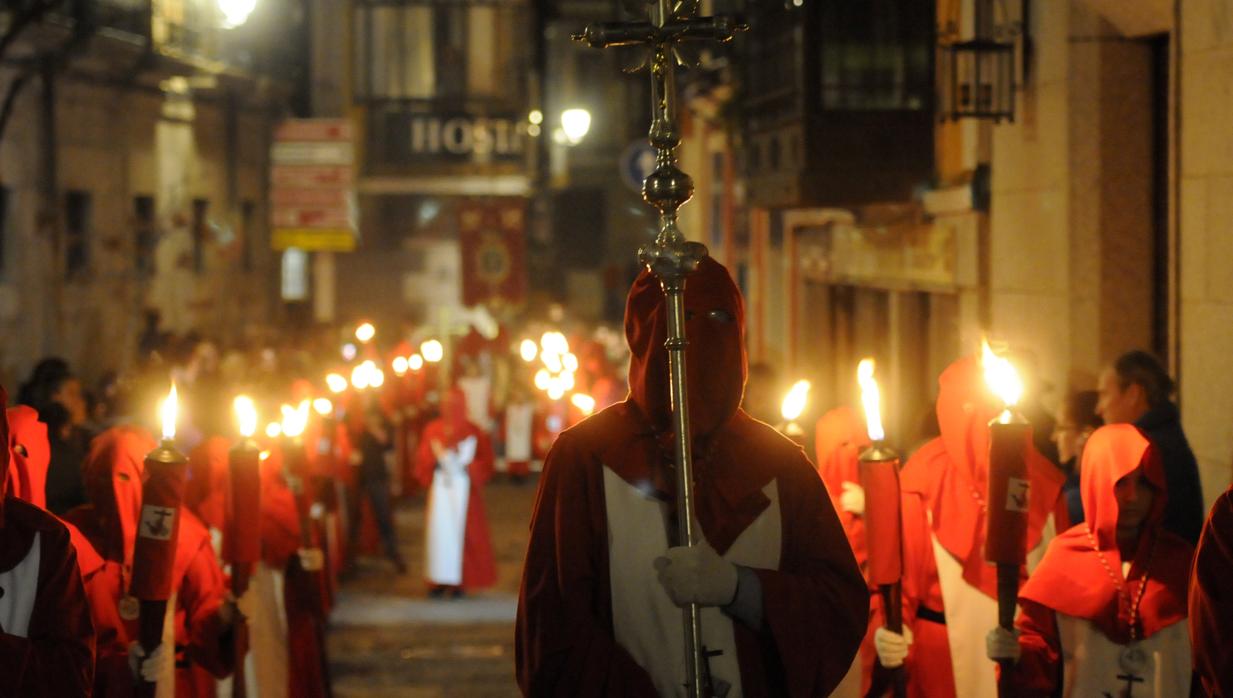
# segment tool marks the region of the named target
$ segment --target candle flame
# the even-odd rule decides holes
[[[799,380],[794,384],[785,397],[781,406],[781,414],[785,420],[792,421],[800,417],[803,412],[807,402],[807,397],[811,387],[809,380]]]
[[[409,363],[406,357],[402,356],[397,356],[392,361],[392,367],[396,376],[401,377],[405,375],[409,368]]]
[[[565,388],[555,381],[547,388],[547,393],[550,399],[554,400],[560,400],[565,394]]]
[[[313,408],[320,416],[325,417],[333,413],[333,404],[328,398],[316,398],[312,403]]]
[[[241,436],[245,438],[251,438],[256,432],[258,421],[258,416],[255,404],[253,400],[247,396],[241,395],[235,398],[233,402],[233,406],[237,419]]]
[[[176,425],[178,413],[178,398],[176,385],[173,380],[167,397],[160,404],[159,410],[162,428],[162,436],[164,440],[174,440],[176,432]]]
[[[569,372],[576,372],[579,367],[579,360],[575,354],[567,352],[562,356],[562,362],[565,370]]]
[[[424,357],[417,353],[408,357],[408,365],[411,371],[418,371],[422,369],[425,363]]]
[[[302,435],[307,425],[310,401],[305,398],[295,407],[285,404],[281,406],[282,419],[281,432],[284,436],[295,438]]]
[[[542,390],[547,390],[551,379],[550,375],[546,369],[539,369],[534,377],[534,384],[537,389]]]
[[[520,344],[520,355],[523,360],[528,363],[532,362],[536,359],[538,352],[538,348],[535,342],[530,339],[524,339]]]
[[[339,394],[345,391],[348,385],[346,378],[337,373],[331,373],[326,376],[326,383],[329,390],[335,394]]]
[[[987,386],[1004,404],[1008,408],[1016,406],[1024,393],[1023,383],[1016,369],[1009,360],[994,353],[987,340],[982,339],[982,365]]]
[[[444,348],[441,342],[435,339],[424,341],[420,348],[424,360],[430,363],[436,363],[441,361],[444,356]]]
[[[265,432],[268,438],[277,438],[281,436],[282,430],[281,424],[278,422],[271,422],[267,424]]]
[[[867,358],[860,361],[858,365],[857,378],[861,393],[861,398],[865,415],[867,432],[870,440],[875,442],[882,441],[885,437],[881,419],[880,396],[879,385],[874,377],[875,361],[871,358]]]
[[[364,322],[358,326],[355,332],[356,339],[362,343],[366,343],[372,340],[375,336],[376,330],[373,324],[368,322]]]
[[[265,461],[269,459],[271,452],[268,449],[260,451],[259,456],[260,461]]]
[[[581,393],[577,393],[571,396],[571,403],[581,411],[585,415],[591,415],[594,411],[596,407],[596,402],[594,398],[586,394]]]

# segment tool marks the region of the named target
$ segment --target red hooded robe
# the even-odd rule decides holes
[[[763,625],[759,630],[731,622],[736,658],[725,657],[746,695],[826,696],[847,672],[867,625],[868,592],[817,474],[798,446],[738,410],[746,372],[743,306],[739,292],[724,267],[706,257],[688,280],[685,298],[691,431],[695,442],[696,512],[703,535],[721,556],[756,525],[754,547],[765,537],[779,538],[762,552],[778,562],[755,570],[762,588]],[[640,592],[621,583],[625,568],[609,566],[616,551],[609,540],[642,537],[633,528],[641,525],[664,540],[675,501],[671,449],[665,302],[658,280],[645,270],[631,288],[626,313],[626,334],[631,350],[630,397],[561,434],[547,458],[535,507],[517,617],[516,652],[518,682],[524,694],[538,696],[647,696],[656,694],[656,680],[642,659],[617,639],[621,625],[640,623],[613,611],[619,597]],[[636,490],[646,502],[657,501],[666,516],[643,522],[611,521],[606,489],[623,498]],[[681,637],[676,624],[660,641],[669,645]],[[665,622],[676,623],[680,615],[672,609]],[[774,505],[780,516],[763,517]]]
[[[945,563],[959,566],[965,586],[996,601],[996,570],[984,560],[985,515],[984,499],[987,486],[989,422],[1000,410],[1000,403],[988,392],[979,360],[972,355],[953,362],[940,376],[937,413],[942,435],[923,445],[909,460],[901,474],[904,538],[904,623],[912,627],[915,638],[907,661],[910,695],[946,698],[956,695],[955,662],[971,661],[992,673],[993,664],[984,657],[984,635],[969,637],[968,628],[960,629],[955,641],[975,643],[963,659],[952,657],[947,622],[954,620],[945,608],[934,542],[950,557]],[[1027,548],[1030,552],[1041,543],[1051,516],[1057,530],[1067,525],[1061,489],[1064,480],[1060,471],[1030,446],[1027,459],[1030,484]],[[994,691],[993,679],[981,690]],[[993,615],[986,630],[997,623]]]
[[[431,445],[435,442],[447,450],[470,437],[477,438],[476,454],[468,469],[470,487],[466,513],[462,573],[462,588],[470,590],[492,587],[496,582],[497,576],[488,523],[481,490],[493,473],[494,459],[490,439],[479,427],[467,420],[466,397],[460,389],[454,387],[443,395],[441,405],[441,417],[426,424],[417,449],[415,475],[421,487],[427,490],[431,487],[437,462]]]
[[[128,645],[137,638],[138,622],[121,619],[118,609],[121,599],[126,595],[136,539],[136,526],[140,517],[145,455],[157,445],[145,431],[129,427],[112,428],[96,437],[83,468],[86,492],[90,503],[67,513],[66,520],[78,527],[105,560],[104,567],[87,581],[91,615],[98,632],[98,668],[95,679],[96,696],[128,696],[134,689],[127,657]],[[175,591],[176,695],[183,698],[213,695],[213,691],[199,685],[194,676],[194,666],[202,667],[217,678],[231,674],[234,656],[234,632],[222,623],[219,611],[225,596],[225,583],[205,525],[191,512],[182,508],[172,577]]]
[[[1083,450],[1080,487],[1086,521],[1067,530],[1051,542],[1044,558],[1019,593],[1021,612],[1017,622],[1023,655],[1012,671],[1018,696],[1052,696],[1063,676],[1063,654],[1079,656],[1066,662],[1071,673],[1079,673],[1070,661],[1102,662],[1090,647],[1063,647],[1058,615],[1087,621],[1112,644],[1123,645],[1146,640],[1187,618],[1186,596],[1193,545],[1161,527],[1167,498],[1163,466],[1158,453],[1135,427],[1126,423],[1102,427],[1091,435]],[[1139,469],[1156,493],[1131,560],[1123,560],[1117,541],[1119,506],[1114,487],[1125,477]],[[1110,692],[1122,688],[1115,676],[1126,671],[1115,662],[1096,668],[1107,672]],[[1164,656],[1162,664],[1175,661],[1174,675],[1185,674],[1182,683],[1188,684],[1190,664],[1182,658]],[[1122,571],[1124,562],[1131,563],[1120,595],[1109,573]],[[1142,593],[1132,628],[1133,597],[1137,597]],[[1071,689],[1072,695],[1087,695],[1092,689]],[[1141,687],[1135,693],[1150,696],[1153,689]],[[1175,695],[1163,680],[1164,695]]]
[[[95,639],[76,554],[66,527],[53,515],[7,492],[8,478],[3,476],[0,480],[0,698],[23,698],[89,695],[93,678]],[[0,474],[9,472],[10,449],[0,449]],[[0,438],[11,444],[7,416],[0,420]],[[8,400],[0,387],[0,405]]]
[[[1208,698],[1233,698],[1233,623],[1233,587],[1229,584],[1233,577],[1233,488],[1229,488],[1216,502],[1209,513],[1196,550],[1189,593],[1189,626],[1195,672],[1198,680],[1199,695]]]

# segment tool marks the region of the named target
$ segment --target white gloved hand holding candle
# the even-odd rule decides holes
[[[876,628],[874,636],[875,647],[881,666],[890,669],[902,666],[909,652],[910,647],[914,640],[911,629],[905,625],[902,634],[894,632],[884,627]]]
[[[709,544],[703,542],[695,546],[670,548],[662,557],[656,558],[653,564],[658,574],[658,580],[676,605],[682,607],[694,602],[703,606],[726,606],[734,600],[738,585],[738,572],[736,566],[721,557]]]
[[[987,655],[991,660],[1017,662],[1021,654],[1021,648],[1018,640],[1019,632],[1008,630],[999,626],[989,631],[986,637]]]
[[[849,481],[843,481],[842,486],[843,491],[840,497],[840,505],[843,510],[857,516],[862,516],[865,511],[865,490],[857,483]]]

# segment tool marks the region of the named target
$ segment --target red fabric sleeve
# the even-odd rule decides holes
[[[90,695],[93,683],[95,640],[82,580],[67,529],[57,529],[44,528],[40,530],[40,554],[39,587],[30,619],[28,637],[21,637],[0,631],[0,697],[22,698]]]
[[[468,472],[473,488],[482,487],[492,476],[494,469],[495,459],[490,438],[484,433],[477,431],[477,450],[474,458],[468,469]]]
[[[657,693],[647,672],[615,641],[611,616],[607,559],[607,525],[600,465],[569,432],[559,438],[547,456],[532,519],[529,545],[523,575],[516,626],[515,646],[517,679],[523,694],[531,696],[653,696]]]
[[[846,674],[865,634],[868,621],[869,593],[839,521],[821,482],[802,455],[800,464],[780,476],[779,485],[783,522],[783,549],[779,571],[756,570],[762,583],[766,634],[772,639],[784,673],[783,684],[788,694],[794,696],[828,695]]]
[[[1047,698],[1054,695],[1059,683],[1061,663],[1061,649],[1055,612],[1050,608],[1026,599],[1020,599],[1020,613],[1015,625],[1020,634],[1019,641],[1021,652],[1020,660],[1013,666],[1013,693],[1009,698]]]
[[[1203,528],[1194,559],[1189,596],[1189,630],[1193,653],[1194,669],[1202,688],[1210,698],[1233,698],[1233,640],[1230,629],[1233,625],[1233,589],[1228,581],[1233,578],[1233,494],[1227,492],[1217,500]]]
[[[281,569],[286,565],[289,558],[299,549],[301,540],[300,523],[293,493],[279,480],[268,478],[263,482],[261,523],[262,555],[263,560],[274,569]]]
[[[177,644],[184,645],[187,656],[193,663],[219,678],[227,677],[234,669],[235,652],[233,626],[224,626],[218,613],[226,594],[225,579],[211,547],[207,544],[198,549],[185,572],[177,593]]]

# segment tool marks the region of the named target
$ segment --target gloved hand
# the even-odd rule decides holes
[[[890,669],[902,666],[909,652],[910,645],[915,641],[910,627],[903,625],[903,634],[895,633],[883,627],[876,628],[874,637],[875,647],[880,663],[883,667]]]
[[[986,638],[987,655],[991,660],[1017,662],[1021,655],[1021,648],[1018,640],[1019,634],[1018,630],[1011,631],[999,626],[989,631]]]
[[[324,552],[319,548],[300,548],[297,552],[301,568],[306,571],[313,572],[322,570],[324,566]]]
[[[655,559],[653,564],[658,574],[658,580],[676,605],[682,608],[691,602],[704,606],[724,606],[730,604],[735,598],[738,582],[737,568],[734,564],[723,559],[709,544],[704,542],[692,547],[672,547],[663,556]]]
[[[150,683],[158,682],[160,671],[166,659],[167,643],[161,643],[151,652],[147,655],[140,643],[134,641],[128,644],[128,662],[130,670],[134,678]]]
[[[857,483],[848,481],[843,481],[842,486],[843,491],[840,497],[840,505],[843,510],[858,516],[864,515],[865,509],[865,493],[863,488]]]

